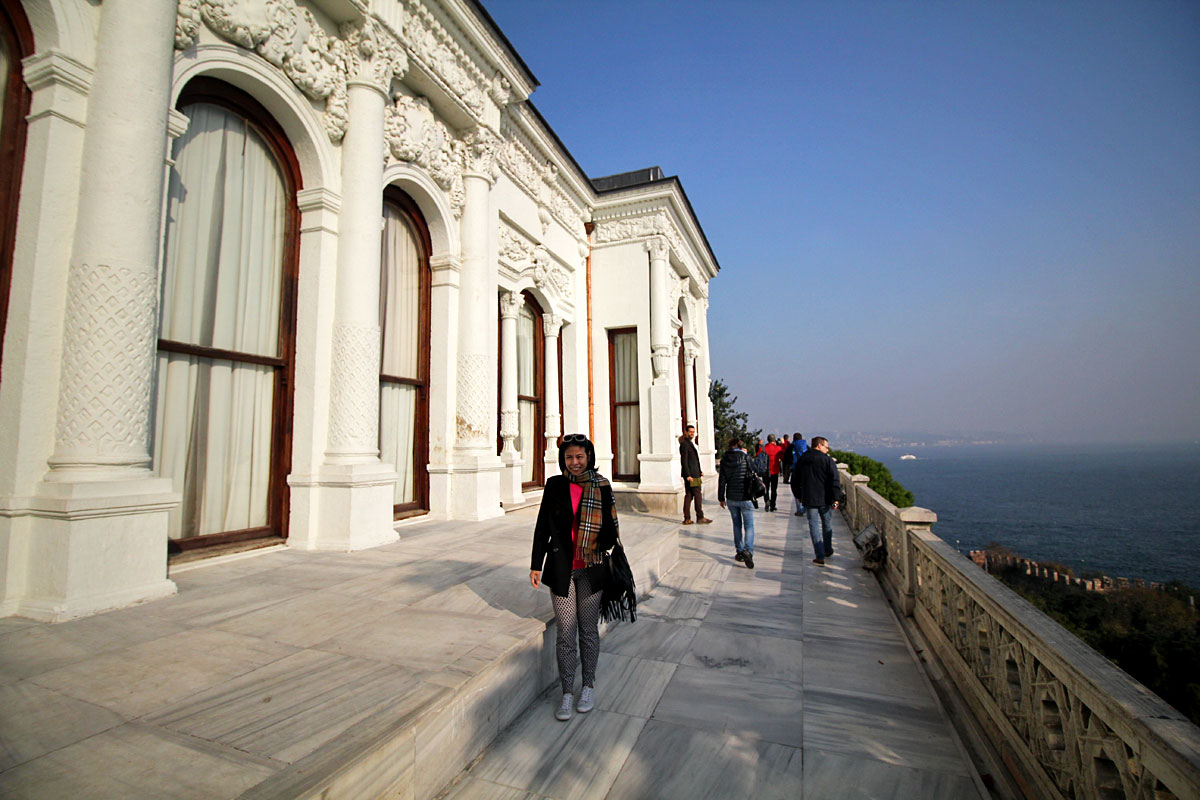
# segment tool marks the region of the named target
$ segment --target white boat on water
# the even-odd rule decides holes
[[[912,454],[905,454],[900,457],[900,460],[916,460],[916,456]]]

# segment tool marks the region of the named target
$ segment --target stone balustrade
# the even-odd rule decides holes
[[[1018,787],[1029,798],[1200,798],[1200,728],[1061,626],[979,568],[931,531],[937,515],[923,508],[897,508],[868,487],[866,475],[848,475],[845,465],[839,465],[848,500],[843,510],[854,533],[874,524],[885,542],[889,557],[877,576],[896,609],[912,619],[938,665],[951,680]]]

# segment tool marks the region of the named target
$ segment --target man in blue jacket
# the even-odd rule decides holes
[[[795,466],[799,459],[808,449],[808,444],[800,432],[795,432],[791,444],[790,469],[794,470]],[[794,497],[795,509],[794,516],[804,516],[804,507],[799,497]],[[789,484],[791,483],[789,474]]]

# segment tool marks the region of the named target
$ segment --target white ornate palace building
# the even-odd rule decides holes
[[[537,81],[479,3],[469,0],[0,0],[0,326],[0,612],[57,621],[169,594],[168,552],[268,538],[302,549],[351,550],[394,541],[413,518],[482,520],[534,499],[557,465],[557,443],[562,433],[591,433],[603,471],[629,506],[675,510],[682,493],[676,438],[685,422],[697,424],[704,469],[714,471],[706,295],[719,267],[679,181],[653,169],[590,180],[529,101]]]

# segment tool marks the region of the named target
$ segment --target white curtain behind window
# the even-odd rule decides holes
[[[613,391],[613,402],[634,402],[639,401],[637,351],[637,333],[626,333],[613,336],[615,384]],[[624,475],[639,475],[639,463],[637,456],[640,451],[640,409],[638,405],[616,407],[617,443],[616,464],[614,472]]]
[[[278,356],[282,259],[286,219],[285,185],[273,154],[242,118],[220,107],[203,103],[187,106],[188,130],[175,143],[169,191],[163,277],[160,336],[172,341],[272,357]],[[160,474],[171,479],[184,500],[170,520],[170,537],[180,538],[267,525],[273,418],[275,368],[227,360],[159,352],[154,461]]]
[[[535,312],[527,305],[523,305],[517,320],[517,359],[518,395],[534,396],[536,389],[536,378],[535,339],[537,323]],[[534,459],[542,457],[535,444],[537,402],[528,400],[518,400],[519,426],[518,444],[524,463],[522,470],[522,481],[527,484],[535,479]]]
[[[416,234],[404,213],[391,203],[385,203],[381,277],[380,314],[382,333],[382,373],[387,376],[420,379],[420,254]],[[417,386],[383,381],[380,388],[380,460],[394,465],[399,475],[394,494],[394,505],[414,502],[416,495],[415,448]]]

